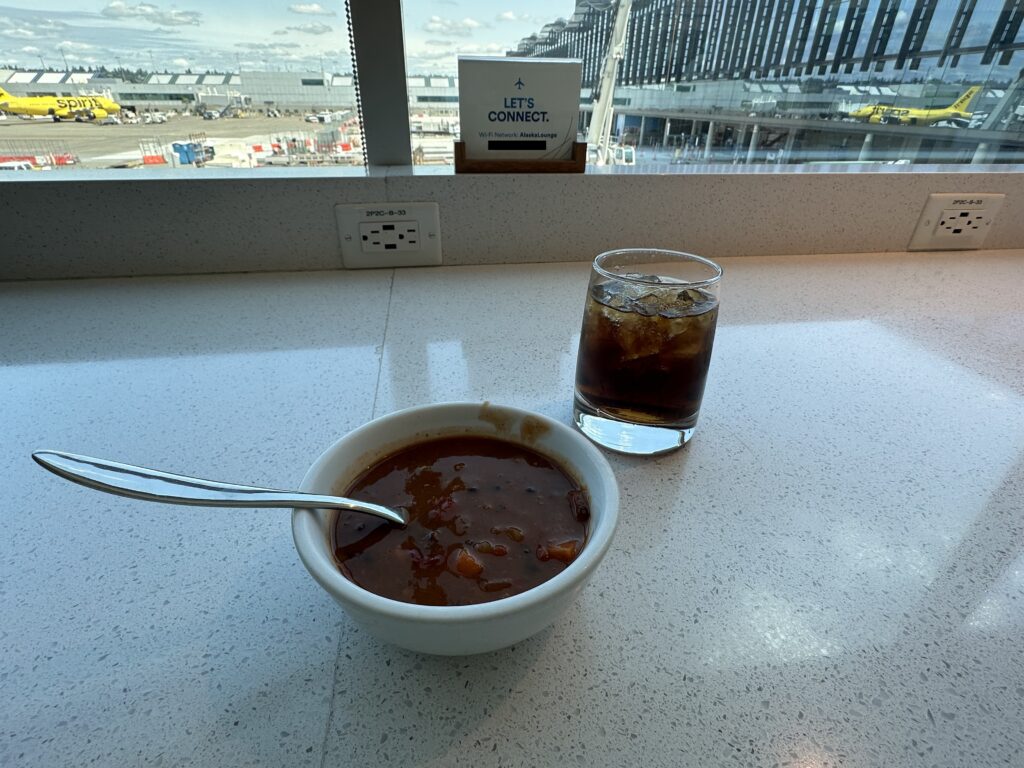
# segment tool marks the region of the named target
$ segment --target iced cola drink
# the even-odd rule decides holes
[[[696,426],[712,352],[718,312],[718,284],[722,270],[711,262],[692,255],[665,251],[633,249],[602,254],[595,262],[586,300],[576,371],[575,420],[581,430],[601,445],[627,453],[654,454],[677,448],[690,439]]]

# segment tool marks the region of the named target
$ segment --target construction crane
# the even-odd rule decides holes
[[[613,99],[619,64],[624,55],[624,47],[632,0],[618,0],[615,19],[599,81],[587,138],[588,147],[596,150],[596,165],[605,165],[614,162],[614,153],[611,144],[611,135],[613,120]],[[591,0],[588,5],[596,10],[607,10],[612,4],[608,2],[602,3]]]

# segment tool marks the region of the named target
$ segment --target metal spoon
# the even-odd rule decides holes
[[[209,481],[86,456],[48,450],[33,452],[32,457],[37,463],[59,476],[90,488],[125,497],[173,504],[226,507],[317,508],[344,509],[375,515],[404,528],[408,521],[407,514],[403,509],[395,509],[343,497],[279,490]]]

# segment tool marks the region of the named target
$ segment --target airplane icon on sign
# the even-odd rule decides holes
[[[516,88],[521,90],[524,86],[523,82],[520,77],[514,84]]]

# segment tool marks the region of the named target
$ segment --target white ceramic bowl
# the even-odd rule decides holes
[[[431,437],[466,434],[496,437],[526,445],[556,461],[588,491],[591,515],[587,543],[574,561],[555,577],[521,594],[487,603],[467,606],[420,606],[379,596],[344,578],[333,557],[331,539],[337,511],[295,509],[292,518],[293,538],[300,558],[315,580],[340,604],[357,624],[379,639],[414,651],[446,655],[464,655],[495,650],[518,642],[546,628],[568,608],[604,556],[610,544],[618,518],[618,489],[611,467],[599,450],[578,432],[547,417],[516,408],[480,403],[447,403],[410,408],[374,420],[338,440],[319,457],[306,474],[300,490],[315,493],[340,493],[365,469],[397,448]]]

